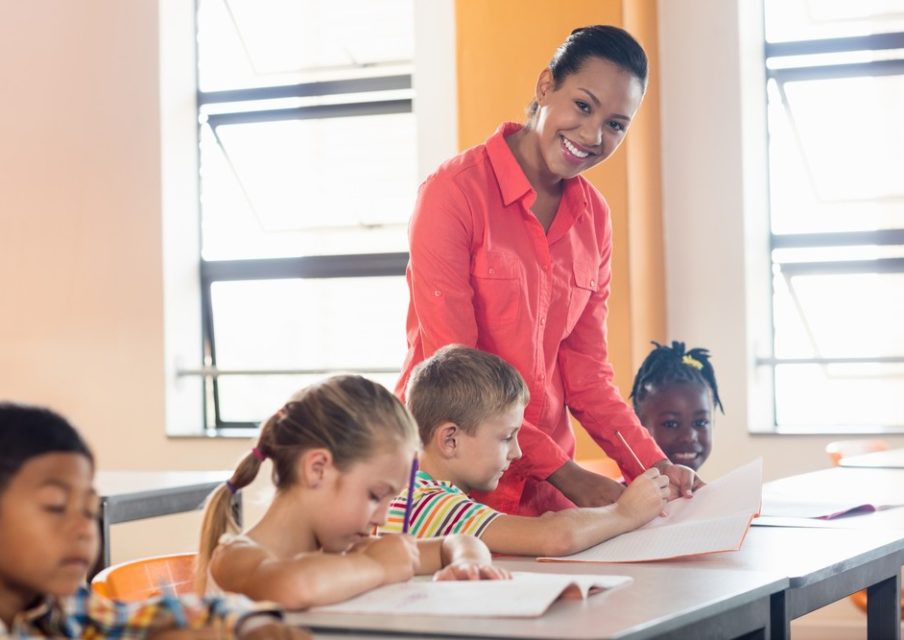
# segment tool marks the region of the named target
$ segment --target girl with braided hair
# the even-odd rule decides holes
[[[673,341],[670,347],[654,342],[655,347],[645,359],[636,375],[631,393],[634,409],[644,426],[651,434],[659,446],[672,462],[698,470],[711,453],[713,412],[717,406],[724,413],[717,386],[714,370],[707,349],[697,348],[686,350],[683,342]]]
[[[372,531],[384,524],[389,504],[403,488],[418,441],[414,420],[398,399],[381,385],[357,375],[337,375],[303,389],[263,424],[257,443],[238,465],[230,479],[213,492],[207,503],[202,529],[196,576],[197,590],[203,593],[231,592],[297,609],[338,602],[385,584],[404,581],[416,574],[432,574],[439,580],[496,579],[509,577],[507,572],[492,565],[489,550],[476,536],[456,535],[420,542],[407,535],[370,536]],[[277,492],[261,520],[242,533],[231,511],[231,496],[253,482],[265,460],[272,462],[271,477]]]

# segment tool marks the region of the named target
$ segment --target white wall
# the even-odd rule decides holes
[[[762,341],[762,325],[768,321],[766,231],[766,192],[764,172],[765,134],[760,0],[660,0],[660,74],[662,85],[663,193],[667,286],[667,315],[670,338],[711,349],[726,415],[716,417],[714,452],[702,473],[713,478],[756,456],[764,456],[767,479],[828,467],[824,444],[840,436],[751,435],[747,429],[767,426],[769,406],[760,394],[764,386],[752,364]],[[904,446],[904,437],[887,437],[896,446]]]

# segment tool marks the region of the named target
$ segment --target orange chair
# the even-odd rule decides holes
[[[138,601],[162,595],[162,589],[167,588],[177,595],[193,593],[194,587],[194,567],[197,553],[192,552],[143,558],[108,567],[100,572],[92,579],[91,586],[94,592],[112,599],[127,601]]]
[[[880,439],[852,439],[848,440],[833,441],[827,444],[825,449],[831,460],[833,466],[838,466],[841,460],[846,457],[881,451],[889,450],[888,442]],[[850,595],[850,600],[865,613],[867,608],[867,593],[864,589]],[[902,619],[904,619],[904,590],[902,590]]]
[[[618,465],[614,459],[608,457],[595,459],[575,460],[576,464],[587,470],[620,482],[624,480],[623,475]]]

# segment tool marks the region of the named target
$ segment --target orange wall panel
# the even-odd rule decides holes
[[[503,120],[524,122],[538,76],[571,29],[590,24],[614,24],[630,29],[647,48],[655,73],[656,3],[652,0],[491,0],[458,0],[456,4],[457,79],[459,147],[464,149],[483,142]],[[645,354],[650,339],[664,340],[665,306],[663,278],[660,198],[658,85],[652,86],[624,147],[604,163],[585,175],[603,194],[611,207],[614,234],[613,273],[609,320],[609,350],[619,388],[627,397],[635,370]],[[578,457],[600,457],[600,450],[582,430],[578,429]]]

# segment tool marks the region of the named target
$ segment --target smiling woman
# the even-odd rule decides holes
[[[526,124],[504,123],[487,141],[446,162],[422,184],[409,231],[410,257],[407,273],[411,299],[407,323],[408,353],[397,391],[401,395],[415,366],[447,344],[457,343],[496,354],[515,366],[528,384],[531,398],[519,438],[524,457],[513,463],[493,492],[477,498],[502,512],[534,515],[575,505],[592,506],[614,502],[624,489],[620,484],[584,470],[573,462],[575,439],[568,417],[568,409],[630,478],[643,472],[614,434],[621,431],[645,467],[655,466],[672,480],[675,492],[689,493],[696,478],[690,469],[670,463],[615,388],[606,345],[606,319],[611,270],[612,228],[607,201],[581,174],[611,156],[622,142],[645,94],[648,58],[638,42],[627,32],[614,26],[596,25],[573,30],[538,77]]]

